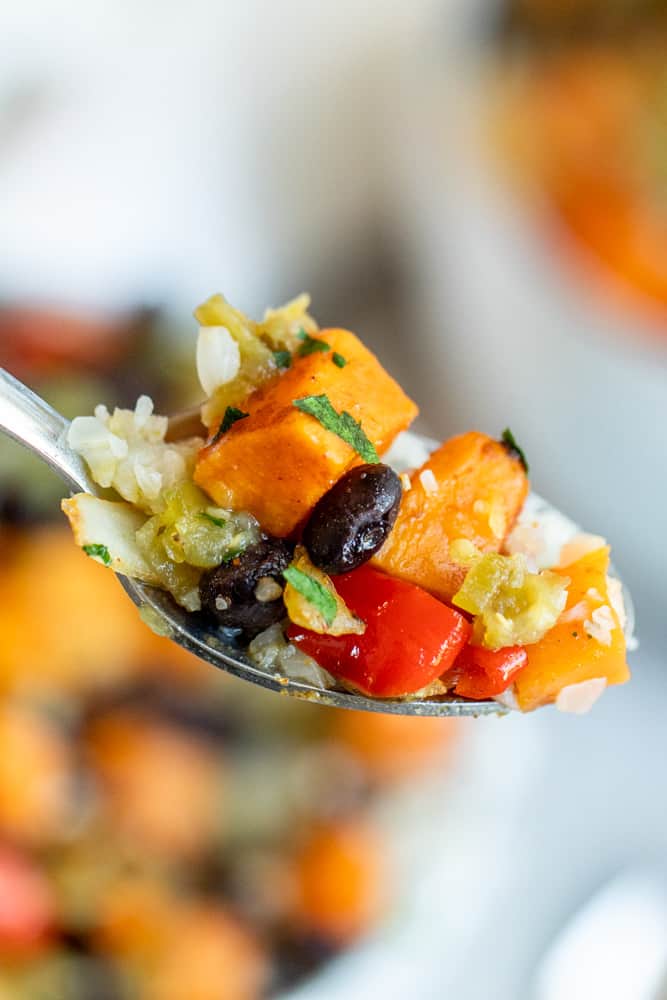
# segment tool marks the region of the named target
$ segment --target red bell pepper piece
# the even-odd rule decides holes
[[[0,845],[0,956],[26,956],[46,947],[55,918],[56,907],[51,886],[42,872],[28,857],[5,845]]]
[[[460,696],[476,700],[483,700],[500,694],[508,688],[517,673],[526,665],[527,655],[525,647],[519,646],[507,647],[496,651],[492,651],[479,646],[468,645],[461,653],[452,669],[452,676],[456,678],[454,693]]]
[[[450,668],[470,637],[471,627],[463,615],[439,601],[417,586],[395,579],[368,566],[334,578],[335,587],[350,609],[366,623],[365,634],[334,636],[318,634],[293,624],[287,629],[288,638],[332,674],[366,694],[379,697],[398,697],[416,692],[429,685]]]

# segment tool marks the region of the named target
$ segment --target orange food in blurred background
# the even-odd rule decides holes
[[[374,778],[383,783],[405,779],[427,768],[447,766],[452,752],[457,745],[461,731],[461,721],[454,719],[414,718],[378,713],[363,713],[347,711],[337,713],[333,721],[333,735],[350,749]]]
[[[526,46],[520,59],[500,60],[499,98],[494,99],[496,140],[513,177],[523,189],[545,200],[562,229],[562,245],[573,261],[583,265],[589,281],[597,268],[597,283],[603,295],[646,311],[667,305],[667,204],[664,198],[664,150],[667,137],[665,50],[658,37],[647,36],[613,41],[578,40],[555,47]]]
[[[112,823],[138,848],[153,853],[187,857],[203,850],[215,834],[220,824],[223,804],[222,766],[214,746],[208,746],[205,740],[151,717],[149,713],[134,713],[126,711],[107,715],[94,722],[86,736],[87,751],[102,788],[105,808],[109,810]]]
[[[44,714],[27,708],[18,702],[0,704],[0,829],[3,834],[26,844],[39,845],[65,837],[74,818],[72,798],[73,794],[73,762],[70,744],[52,721]]]
[[[341,944],[355,939],[372,925],[382,912],[385,904],[386,862],[380,839],[372,828],[359,821],[318,826],[308,835],[294,862],[294,921],[301,929]]]
[[[99,690],[118,684],[132,675],[144,644],[144,625],[132,610],[128,599],[112,574],[101,572],[71,541],[61,528],[37,527],[5,543],[0,578],[0,688],[43,699],[50,692],[75,694]]]

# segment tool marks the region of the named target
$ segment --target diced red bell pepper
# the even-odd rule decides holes
[[[449,669],[470,638],[471,626],[463,615],[439,601],[417,586],[395,579],[368,566],[334,578],[335,587],[350,609],[367,624],[364,635],[323,636],[293,624],[287,631],[288,638],[332,674],[364,693],[379,697],[398,697],[416,692],[426,687]]]
[[[507,647],[493,652],[480,646],[468,645],[462,652],[453,666],[452,675],[456,677],[454,692],[459,696],[477,700],[483,700],[500,694],[508,688],[515,676],[527,663],[526,647],[518,646]]]
[[[32,954],[46,946],[55,917],[55,902],[50,884],[39,868],[35,866],[29,858],[8,846],[2,845],[0,849],[0,955],[21,956]]]

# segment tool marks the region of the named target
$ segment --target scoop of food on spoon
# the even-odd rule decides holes
[[[133,411],[96,406],[94,415],[68,421],[8,373],[0,369],[0,428],[39,456],[59,474],[73,496],[62,504],[78,545],[93,558],[114,570],[148,626],[209,662],[241,678],[279,692],[333,706],[410,715],[480,715],[551,704],[566,711],[585,712],[606,686],[628,680],[625,634],[631,635],[621,584],[609,575],[609,549],[600,537],[579,535],[575,525],[529,491],[526,457],[508,429],[500,441],[472,431],[440,444],[407,432],[418,408],[355,335],[342,329],[318,330],[304,295],[255,323],[216,295],[198,308],[197,371],[207,399],[202,407],[170,418],[154,416],[152,400],[142,395]]]
[[[252,664],[232,636],[211,627],[210,623],[178,606],[168,593],[119,574],[120,582],[148,624],[153,628],[201,658],[239,678],[275,691],[332,706],[409,715],[454,716],[474,716],[502,713],[508,710],[496,700],[477,701],[449,696],[440,696],[407,700],[371,698],[347,691],[326,689],[301,680],[279,677]],[[5,371],[0,369],[0,429],[40,457],[58,474],[71,493],[85,492],[95,496],[101,491],[91,479],[82,458],[67,445],[68,421],[31,390]],[[167,439],[172,441],[202,433],[201,417],[197,409],[170,418]],[[422,444],[427,448],[432,444],[423,438]]]

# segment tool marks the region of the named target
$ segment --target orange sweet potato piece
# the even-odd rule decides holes
[[[528,491],[528,481],[521,463],[499,442],[479,432],[469,432],[447,441],[429,457],[428,461],[411,476],[411,488],[404,494],[396,523],[384,546],[373,560],[375,566],[389,574],[420,586],[442,600],[450,600],[459,588],[465,575],[465,569],[449,559],[449,543],[463,537],[483,551],[498,551],[521,509]],[[433,474],[437,489],[430,482],[429,471]]]
[[[596,678],[605,678],[609,686],[626,682],[630,675],[626,660],[625,636],[617,613],[610,600],[608,580],[609,549],[605,546],[587,554],[575,562],[556,571],[570,578],[566,608],[560,620],[539,642],[525,647],[528,654],[528,663],[516,677],[515,690],[519,706],[525,712],[555,700],[560,690],[567,686]],[[609,644],[592,636],[585,622],[590,622],[594,609],[603,607],[607,608],[614,625],[610,632]]]
[[[355,335],[343,329],[322,330],[320,337],[347,360],[343,369],[333,363],[331,352],[317,352],[304,357],[295,357],[291,368],[251,394],[240,408],[251,415],[235,423],[223,436],[200,451],[194,479],[219,505],[252,512],[267,531],[281,538],[292,534],[317,502],[348,468],[362,461],[353,448],[309,415],[294,408],[293,401],[304,396],[326,394],[337,412],[347,411],[357,420],[380,454],[388,448],[397,434],[411,423],[419,410]]]

